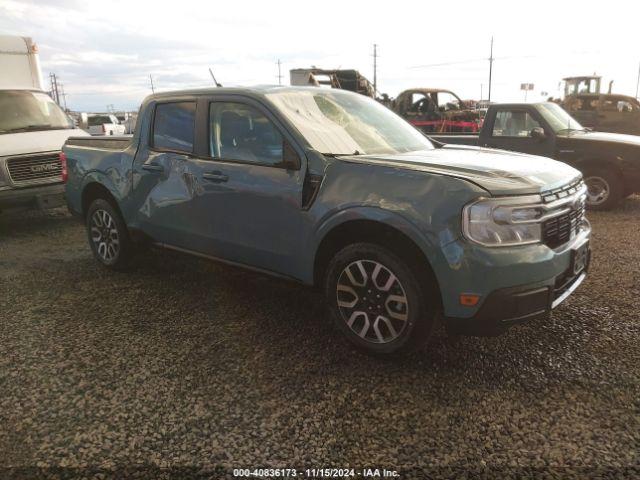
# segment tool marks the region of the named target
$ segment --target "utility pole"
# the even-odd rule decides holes
[[[494,59],[493,56],[493,42],[494,40],[492,35],[491,40],[490,54],[489,61],[489,75],[488,96],[488,102],[492,101],[491,100],[492,75],[492,67]]]
[[[54,101],[59,105],[60,105],[60,98],[58,86],[57,78],[55,73],[50,73],[51,91],[51,95]]]
[[[152,76],[153,75],[149,74],[150,81],[152,93],[155,93],[154,85]]]
[[[635,94],[636,100],[638,97],[639,90],[640,84],[640,63],[639,65],[638,76],[636,88],[636,96]]]
[[[62,84],[60,84],[61,92],[60,94],[63,100],[64,110],[67,111],[66,93],[64,91],[64,85]]]
[[[483,85],[481,82],[480,87],[481,94],[480,97],[481,102],[483,99]]]
[[[277,76],[279,85],[282,85],[282,81],[281,66],[281,61],[279,58],[276,63],[277,63],[278,70],[278,74]]]
[[[373,44],[373,81],[374,95],[377,94],[377,56],[378,58],[377,51],[377,44]]]

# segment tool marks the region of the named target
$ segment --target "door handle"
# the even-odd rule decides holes
[[[158,164],[154,163],[146,163],[142,165],[142,169],[145,170],[155,172],[162,172],[164,171],[164,167]]]
[[[201,175],[204,179],[216,182],[227,182],[229,177],[226,175],[219,171],[215,171],[211,172],[206,172]]]

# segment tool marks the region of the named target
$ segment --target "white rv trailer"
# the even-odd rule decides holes
[[[75,127],[73,122],[43,89],[43,82],[37,47],[30,37],[0,35],[0,211],[29,208],[46,208],[62,205],[64,201],[63,166],[60,156],[61,147],[69,136],[88,135]]]

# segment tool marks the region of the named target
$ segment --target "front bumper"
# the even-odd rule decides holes
[[[568,279],[562,287],[540,286],[529,285],[497,290],[491,293],[475,316],[470,318],[445,318],[445,325],[449,333],[478,336],[495,336],[504,333],[509,327],[536,319],[548,317],[552,309],[558,306],[576,290],[584,280],[587,274],[586,270]],[[554,283],[558,283],[557,279]]]
[[[445,315],[445,326],[450,333],[479,336],[492,336],[501,334],[512,326],[540,318],[546,318],[554,308],[558,306],[574,292],[586,278],[591,258],[591,249],[586,250],[586,262],[583,269],[574,274],[571,258],[577,247],[588,244],[591,229],[587,227],[567,245],[557,251],[550,250],[555,261],[547,259],[539,264],[535,262],[529,263],[528,268],[522,269],[522,265],[514,264],[513,268],[518,272],[516,277],[521,281],[530,278],[529,282],[492,289],[484,294],[482,303],[473,314],[468,317]],[[550,275],[542,280],[535,280],[535,276],[527,275],[527,271],[539,275],[539,270],[533,267],[543,265]],[[495,276],[491,274],[491,270],[486,270],[485,275],[486,285],[495,282]],[[561,267],[554,270],[557,265]],[[500,273],[504,276],[504,270]]]
[[[55,183],[57,184],[36,185],[38,186],[19,188],[11,188],[4,190],[0,190],[0,211],[24,210],[33,209],[45,209],[59,207],[65,204],[64,193],[65,189],[63,183]]]

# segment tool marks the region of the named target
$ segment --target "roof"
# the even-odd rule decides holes
[[[542,101],[540,102],[526,102],[504,103],[491,103],[489,106],[499,108],[521,108],[524,106],[528,106],[551,105],[551,104],[558,105],[554,102]]]
[[[30,37],[26,37],[11,35],[0,35],[0,53],[23,54],[36,53],[32,51],[35,46],[31,38]]]
[[[568,77],[561,79],[564,81],[576,80],[583,79],[599,79],[603,78],[601,76],[593,75],[588,75],[586,76],[578,76]]]
[[[433,93],[444,92],[451,93],[455,95],[451,90],[440,88],[410,88],[404,90],[403,93],[406,92],[414,92],[429,93]]]
[[[217,94],[229,94],[262,95],[279,92],[306,91],[319,91],[318,87],[312,86],[308,87],[298,86],[262,85],[247,87],[213,87],[193,89],[176,90],[156,93],[146,97],[149,99],[161,99],[169,97],[206,95]]]

